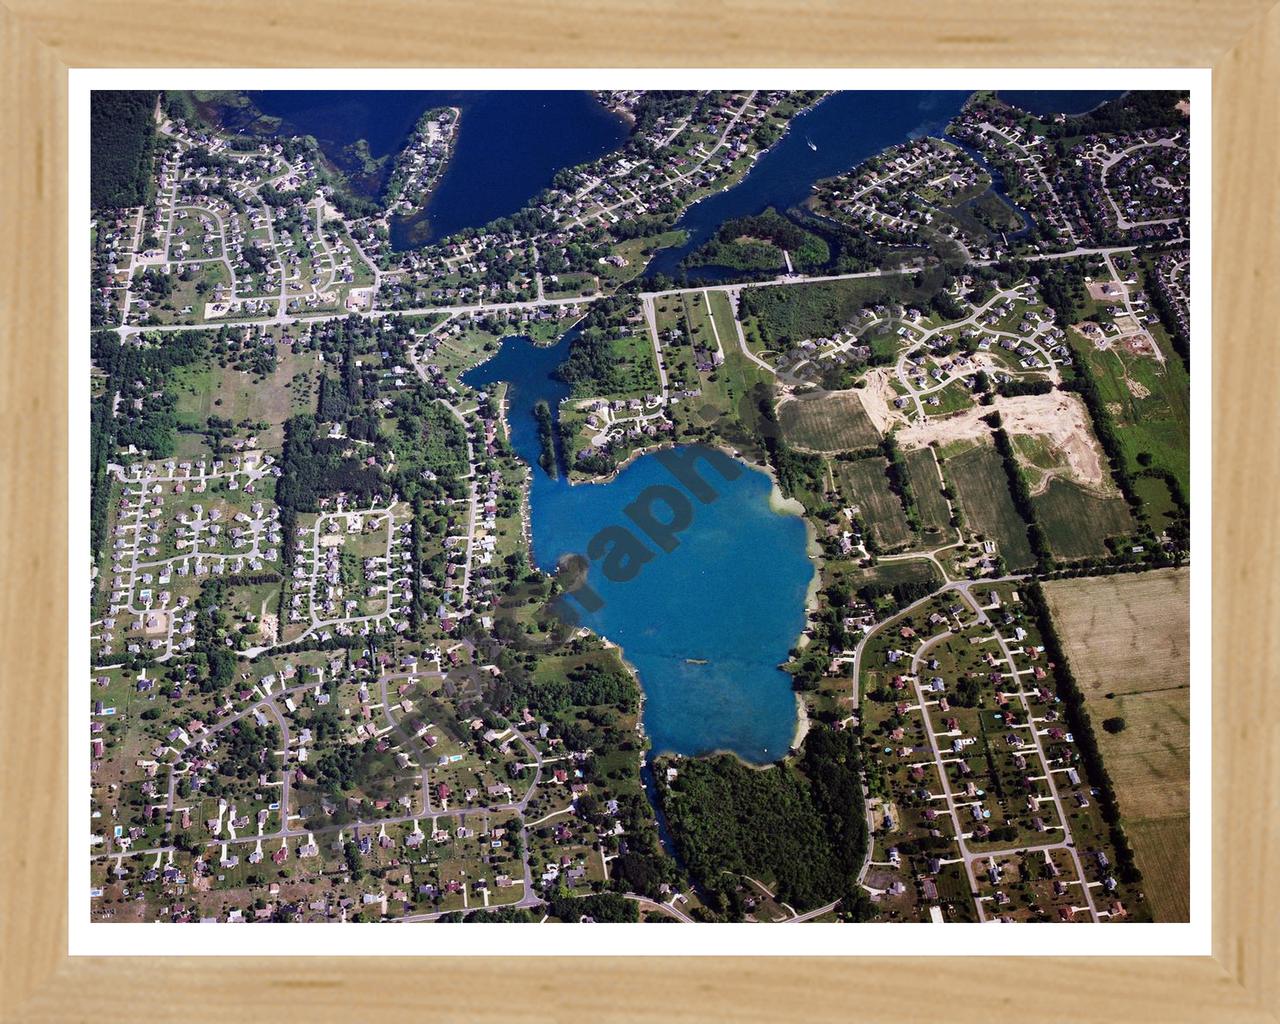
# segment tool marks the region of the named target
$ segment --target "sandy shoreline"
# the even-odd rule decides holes
[[[793,750],[797,751],[801,748],[810,728],[810,722],[807,706],[804,701],[801,693],[797,691],[795,695],[797,708],[797,723],[791,746]]]

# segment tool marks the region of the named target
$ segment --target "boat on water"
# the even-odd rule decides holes
[[[806,142],[808,146],[811,150],[816,152],[818,148],[811,140],[806,137]]]
[[[684,663],[694,665],[705,665],[709,664],[708,659],[686,658]]]

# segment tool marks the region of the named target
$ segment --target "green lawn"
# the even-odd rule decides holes
[[[1127,503],[1118,495],[1101,497],[1088,491],[1071,481],[1054,478],[1043,493],[1033,498],[1037,518],[1045,532],[1050,546],[1057,556],[1067,559],[1096,557],[1108,554],[1104,539],[1130,532],[1134,526]]]

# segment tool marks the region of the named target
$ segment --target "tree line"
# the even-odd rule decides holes
[[[1000,413],[996,411],[983,418],[991,426],[995,447],[1001,458],[1013,503],[1024,522],[1030,546],[1038,561],[1038,567],[1043,570],[1052,566],[1054,557],[1045,532],[1040,523],[1028,484],[1018,464],[1016,453],[1009,435],[1002,427]]]
[[[1111,843],[1116,855],[1117,874],[1125,883],[1136,883],[1142,878],[1120,820],[1120,811],[1113,782],[1103,761],[1083,694],[1075,678],[1060,641],[1039,582],[1031,581],[1022,591],[1025,605],[1036,621],[1045,646],[1048,661],[1053,665],[1057,694],[1062,700],[1074,740],[1086,769],[1087,776],[1097,790],[1101,815],[1110,830]]]

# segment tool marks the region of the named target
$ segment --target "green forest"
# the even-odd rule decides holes
[[[664,808],[680,853],[711,909],[731,919],[741,915],[737,891],[742,873],[765,882],[775,881],[777,897],[803,912],[854,895],[867,840],[862,792],[859,777],[858,739],[854,734],[820,727],[809,732],[803,757],[796,763],[784,762],[760,771],[729,755],[677,761],[678,777],[664,789]]]
[[[572,385],[575,395],[605,395],[622,393],[657,384],[649,364],[641,364],[620,357],[616,341],[626,332],[628,319],[635,313],[635,301],[620,297],[612,297],[593,303],[571,337],[568,356],[554,372],[556,378]]]
[[[149,201],[153,184],[152,170],[155,147],[155,126],[153,115],[158,94],[153,91],[95,91],[90,98],[90,196],[93,209],[111,209],[141,205]]]
[[[720,228],[714,237],[691,255],[687,261],[689,267],[717,265],[746,270],[768,270],[783,266],[782,250],[789,252],[794,267],[801,270],[810,270],[826,264],[831,258],[830,249],[823,238],[802,228],[771,207],[760,214],[728,220]]]

